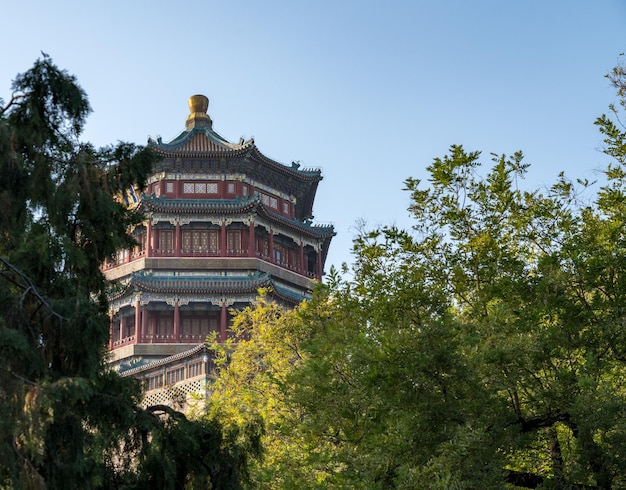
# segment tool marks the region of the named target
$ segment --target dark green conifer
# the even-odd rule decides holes
[[[13,94],[6,102],[0,99],[0,488],[81,488],[146,488],[149,473],[154,480],[149,488],[180,488],[187,482],[214,481],[219,474],[222,489],[239,487],[239,460],[226,451],[220,427],[189,421],[172,411],[141,410],[141,387],[136,380],[123,379],[105,368],[109,328],[106,282],[99,265],[119,248],[135,244],[128,230],[142,219],[119,200],[119,192],[130,187],[143,188],[156,157],[150,149],[126,143],[99,149],[79,140],[90,108],[86,95],[73,76],[55,66],[45,53],[30,70],[18,76],[12,84]],[[159,452],[155,446],[167,442],[168,448]]]

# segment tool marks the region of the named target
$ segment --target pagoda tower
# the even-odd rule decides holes
[[[276,300],[291,307],[308,297],[315,282],[322,279],[325,261],[334,230],[331,225],[312,224],[312,210],[317,187],[322,178],[320,170],[302,168],[296,163],[286,166],[263,155],[252,140],[231,143],[217,133],[208,114],[208,99],[201,94],[189,98],[189,115],[183,132],[170,142],[149,140],[149,145],[163,158],[155,167],[143,194],[130,192],[124,197],[144,215],[146,220],[132,231],[138,244],[133,250],[122,250],[103,266],[106,277],[120,285],[110,297],[111,334],[110,339],[110,363],[115,369],[152,379],[156,388],[206,373],[206,354],[201,344],[213,331],[221,342],[228,338],[232,312],[243,308],[255,300],[260,288],[267,288]],[[199,356],[204,356],[204,365],[199,365]]]

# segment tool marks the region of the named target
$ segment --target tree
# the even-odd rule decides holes
[[[304,458],[299,452],[306,450],[301,442],[293,450],[301,473],[323,474],[327,485],[342,488],[626,488],[626,418],[626,337],[624,307],[626,296],[626,132],[619,122],[619,110],[612,106],[613,116],[601,116],[596,122],[605,139],[605,153],[615,159],[607,166],[594,196],[594,183],[568,180],[562,173],[551,188],[526,191],[519,185],[529,168],[521,154],[492,156],[490,169],[481,173],[481,154],[454,145],[448,154],[431,162],[427,186],[415,179],[405,181],[415,222],[413,231],[387,227],[361,232],[355,239],[355,263],[349,277],[332,274],[329,281],[286,322],[298,348],[298,360],[284,364],[279,376],[273,375],[271,355],[289,359],[284,350],[271,349],[286,335],[276,327],[271,341],[249,329],[248,353],[236,346],[229,359],[238,366],[246,366],[229,388],[245,407],[266,407],[267,391],[255,389],[262,380],[269,381],[278,412],[298,416],[263,419],[271,440],[307,441],[308,447],[323,447],[323,458]],[[622,66],[610,74],[623,106],[626,75]],[[258,328],[277,322],[251,312],[246,314]],[[271,461],[277,444],[265,446],[265,461]],[[300,481],[300,488],[316,488],[315,480]]]
[[[298,430],[302,414],[298,407],[289,403],[288,398],[295,388],[287,382],[287,377],[294,367],[303,363],[305,354],[301,347],[303,340],[308,337],[310,328],[302,320],[301,310],[304,306],[289,310],[269,300],[263,289],[255,304],[244,309],[237,315],[231,328],[233,335],[222,345],[214,339],[211,343],[217,374],[211,388],[209,419],[220,423],[229,430],[239,434],[240,445],[245,448],[250,456],[248,488],[270,489],[289,488],[302,488],[304,484],[314,488],[329,488],[328,471],[321,466],[311,463],[328,457],[324,446],[314,443]]]
[[[128,230],[142,218],[123,204],[120,194],[131,187],[142,189],[157,156],[149,149],[126,143],[99,149],[79,140],[90,107],[86,96],[74,77],[56,67],[46,54],[28,71],[16,77],[12,87],[14,91],[7,103],[0,102],[0,323],[0,488],[140,488],[144,481],[151,481],[151,488],[181,488],[184,482],[203,479],[223,488],[238,488],[242,460],[217,424],[194,423],[169,410],[156,408],[140,409],[141,387],[136,380],[122,378],[106,369],[109,326],[106,282],[99,266],[118,249],[135,244]],[[141,478],[159,463],[159,450],[164,450],[159,472],[151,472],[152,480]],[[190,455],[188,447],[196,447],[208,453],[207,445],[212,447],[209,456],[197,451]]]

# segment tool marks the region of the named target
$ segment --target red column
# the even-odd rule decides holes
[[[149,333],[148,326],[148,311],[147,306],[143,308],[142,315],[142,323],[141,327],[143,336],[147,335]],[[151,341],[152,343],[152,338]]]
[[[153,239],[152,234],[152,229],[150,220],[148,220],[146,224],[146,248],[145,253],[146,257],[151,257],[152,255],[152,243]]]
[[[270,255],[269,260],[271,263],[275,263],[274,250],[273,232],[270,228],[269,233],[269,257]]]
[[[302,275],[306,275],[307,269],[307,267],[305,263],[304,248],[304,244],[300,243],[299,255],[300,257],[300,272]]]
[[[173,325],[174,333],[173,331],[174,338],[174,342],[178,344],[180,337],[180,314],[179,303],[178,299],[176,299],[174,305],[174,314]]]
[[[135,343],[142,343],[143,339],[143,331],[141,321],[142,316],[141,313],[141,308],[139,298],[135,303],[135,328],[136,332],[135,339]]]
[[[249,251],[249,257],[255,257],[255,226],[253,221],[251,221],[249,225],[249,241],[248,245]]]
[[[226,304],[224,301],[221,306],[220,329],[220,339],[222,342],[227,340],[227,311]]]

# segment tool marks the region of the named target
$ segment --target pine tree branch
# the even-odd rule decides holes
[[[166,414],[178,420],[187,420],[186,416],[182,413],[166,405],[158,404],[159,405],[154,405],[146,407],[145,410],[147,412],[158,417],[160,413]]]
[[[20,100],[26,98],[28,94],[13,94],[11,98],[11,99],[6,106],[2,107],[0,107],[0,115],[1,115],[8,111],[8,110],[12,105],[16,105]]]
[[[67,318],[56,312],[49,302],[39,291],[31,279],[25,274],[2,257],[0,257],[0,263],[4,268],[0,271],[0,275],[19,288],[23,290],[23,293],[21,299],[21,303],[24,303],[26,297],[30,294],[35,297],[41,306],[43,306],[52,313],[52,315],[61,320],[67,320]]]

